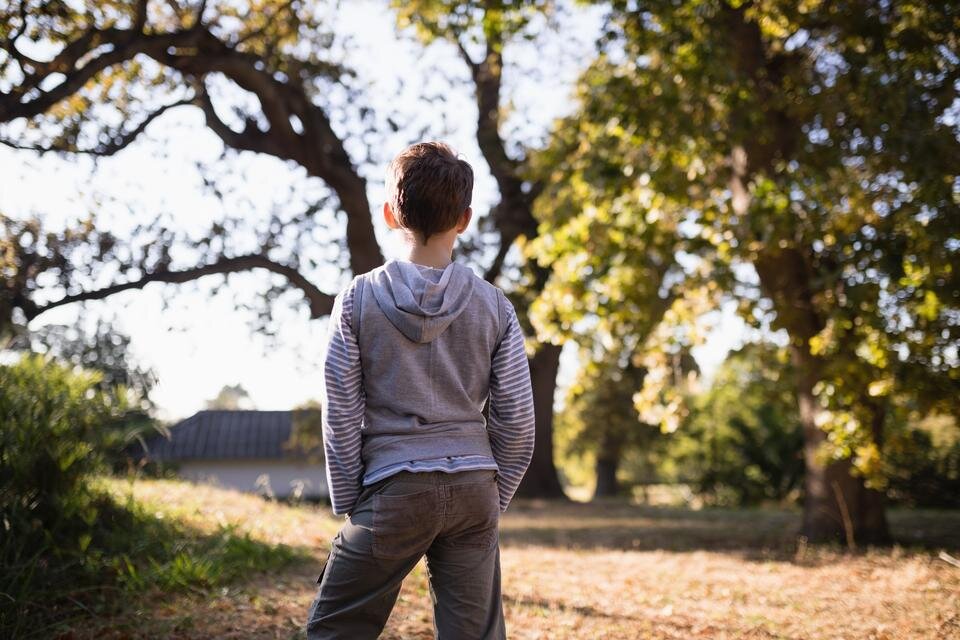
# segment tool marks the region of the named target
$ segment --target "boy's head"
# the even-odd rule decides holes
[[[449,146],[441,142],[423,142],[408,146],[393,159],[387,170],[385,211],[388,205],[397,224],[401,227],[413,232],[425,246],[432,235],[457,227],[470,207],[473,187],[473,169],[467,162],[458,158],[456,152]]]

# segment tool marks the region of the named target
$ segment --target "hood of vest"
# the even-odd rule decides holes
[[[465,309],[473,292],[475,275],[469,267],[453,261],[443,269],[427,267],[403,260],[390,259],[381,267],[372,271],[369,282],[378,305],[390,322],[410,340],[417,343],[428,343],[438,337]]]

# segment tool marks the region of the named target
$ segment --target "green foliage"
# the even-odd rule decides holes
[[[646,477],[651,475],[657,442],[662,436],[656,427],[641,422],[633,405],[632,396],[642,383],[645,371],[633,364],[630,354],[624,354],[619,358],[607,356],[605,360],[597,362],[585,350],[582,354],[583,364],[574,383],[568,388],[564,408],[557,416],[555,428],[555,441],[560,465],[568,479],[576,484],[589,485],[593,480],[602,481],[599,477],[590,477],[595,471],[599,474],[603,465],[610,465],[614,474],[625,455],[631,452],[642,452],[641,458],[649,461]],[[641,464],[635,461],[634,473]]]
[[[282,445],[287,450],[298,456],[303,456],[314,464],[323,464],[324,456],[323,449],[322,416],[321,405],[318,401],[310,400],[293,409],[292,414],[292,422],[290,438]]]
[[[660,340],[647,340],[640,349],[648,359],[699,337],[688,332],[692,316],[727,297],[737,299],[741,316],[753,328],[782,330],[789,336],[789,348],[814,382],[796,392],[814,396],[809,420],[826,433],[822,461],[849,459],[871,487],[884,488],[900,430],[934,411],[957,416],[960,391],[960,272],[960,180],[955,159],[960,156],[957,106],[960,79],[960,12],[954,3],[677,2],[614,2],[595,61],[579,80],[577,112],[557,123],[550,147],[533,160],[547,185],[536,204],[541,236],[526,246],[526,255],[553,269],[553,277],[530,313],[545,335],[647,336],[660,314],[648,312],[674,299]],[[674,430],[686,410],[678,395],[654,386],[663,378],[650,363],[640,410],[659,411],[665,430]]]
[[[248,532],[240,532],[234,524],[218,527],[212,534],[203,535],[175,520],[163,518],[132,499],[121,505],[110,501],[111,516],[99,532],[100,537],[94,546],[100,567],[109,569],[108,573],[120,587],[132,593],[152,589],[171,592],[194,587],[210,587],[228,582],[251,572],[282,566],[299,557],[289,546],[265,544],[252,538]]]
[[[0,412],[4,417],[4,426],[0,434],[0,512],[4,533],[0,547],[0,560],[5,569],[0,590],[14,598],[29,593],[39,584],[62,578],[62,573],[72,567],[83,566],[92,541],[101,506],[86,482],[89,476],[103,469],[103,427],[121,416],[125,408],[123,395],[111,393],[98,388],[102,373],[73,369],[41,355],[25,355],[15,364],[0,366]]]
[[[126,409],[124,395],[98,389],[101,373],[75,369],[38,355],[27,355],[14,364],[0,367],[0,412],[4,417],[4,427],[0,436],[0,512],[8,530],[21,525],[24,529],[10,531],[14,535],[36,535],[52,539],[61,537],[60,527],[84,529],[96,519],[97,512],[85,483],[88,476],[103,469],[103,454],[109,425],[123,416]]]
[[[255,408],[254,404],[247,390],[240,384],[233,385],[224,385],[218,393],[216,397],[206,402],[205,408],[209,410],[238,410],[245,409],[249,410]]]
[[[909,427],[891,448],[887,471],[889,478],[888,496],[895,501],[911,507],[937,507],[960,508],[960,435],[953,417],[940,415],[930,417]]]
[[[134,442],[144,443],[144,438],[157,431],[165,432],[165,426],[150,415],[155,406],[148,395],[157,381],[155,373],[133,361],[130,352],[130,337],[117,330],[111,322],[98,318],[92,331],[88,331],[79,323],[73,326],[69,325],[50,324],[31,331],[16,325],[14,338],[7,343],[6,348],[14,352],[39,353],[65,366],[79,367],[98,374],[93,390],[111,396],[121,397],[125,408],[112,420],[103,420],[96,431],[99,443],[98,449],[108,467],[120,472],[135,465],[130,453],[135,449]]]
[[[503,46],[504,40],[521,33],[540,12],[550,12],[554,3],[550,0],[525,0],[517,2],[503,1],[416,0],[411,2],[391,1],[392,7],[396,12],[398,26],[402,28],[414,27],[419,38],[427,44],[438,38],[444,38],[463,45],[468,40],[478,43],[487,44],[499,53]]]
[[[711,387],[696,397],[690,414],[678,430],[671,435],[662,470],[666,477],[692,484],[699,495],[709,504],[748,505],[766,502],[782,502],[796,497],[803,476],[802,435],[792,383],[792,372],[783,349],[760,343],[752,343],[731,354],[718,371]]]
[[[125,440],[117,426],[127,416],[124,388],[101,389],[101,373],[72,367],[33,353],[0,368],[0,413],[5,417],[0,437],[0,589],[0,637],[48,637],[75,618],[119,606],[116,590],[135,591],[211,586],[236,578],[245,572],[282,565],[297,557],[293,550],[282,545],[265,545],[228,526],[206,535],[162,518],[131,499],[121,505],[93,482],[94,475],[105,470],[109,453]]]

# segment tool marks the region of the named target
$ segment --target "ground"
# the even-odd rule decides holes
[[[688,510],[644,507],[615,502],[588,504],[515,502],[503,517],[501,538],[504,602],[510,639],[716,639],[748,638],[912,640],[960,638],[960,569],[937,557],[941,551],[960,556],[960,512],[891,511],[891,522],[898,546],[847,553],[838,548],[808,547],[796,541],[799,513],[779,510]],[[213,591],[192,588],[173,595],[152,592],[134,598],[120,614],[96,618],[65,636],[72,638],[303,638],[302,628],[320,567],[340,522],[325,506],[288,506],[237,493],[171,481],[139,481],[131,487],[137,499],[150,505],[161,518],[178,518],[203,531],[233,523],[259,541],[296,546],[303,558],[279,572],[256,572]],[[433,638],[429,595],[422,563],[408,578],[382,638],[395,639]],[[115,482],[114,491],[127,493],[132,485]]]

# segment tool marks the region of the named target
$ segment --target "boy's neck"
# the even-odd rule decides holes
[[[452,248],[457,234],[442,233],[433,235],[425,246],[419,239],[405,234],[405,250],[402,255],[404,260],[418,264],[438,268],[444,268],[452,262]]]

